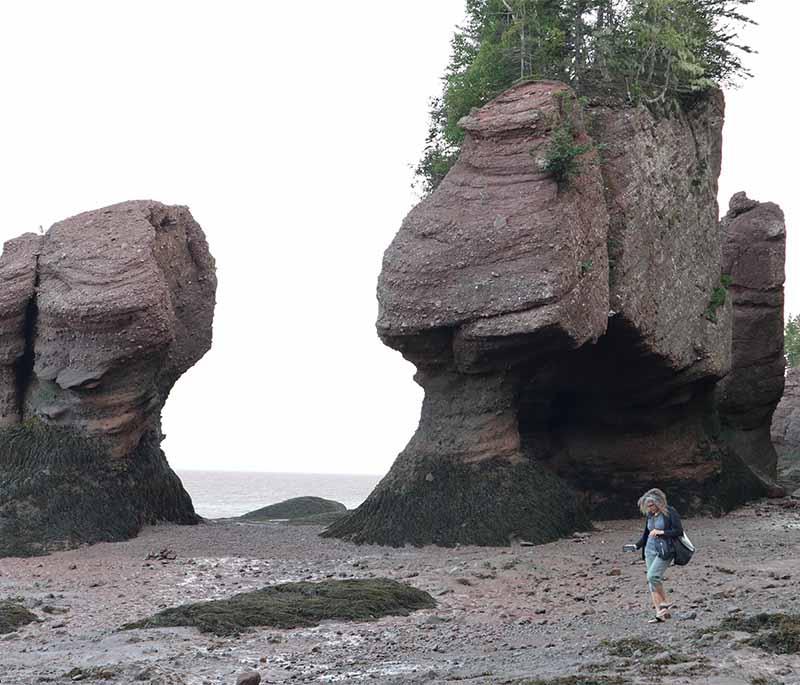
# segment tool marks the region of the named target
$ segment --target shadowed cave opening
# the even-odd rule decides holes
[[[643,492],[653,486],[664,489],[674,503],[686,511],[720,508],[713,497],[709,500],[711,482],[718,480],[723,458],[716,443],[720,432],[713,402],[715,378],[685,371],[677,374],[666,359],[647,350],[633,327],[619,317],[610,320],[607,333],[595,343],[530,364],[519,375],[516,405],[522,452],[530,459],[553,471],[578,493],[579,502],[593,519],[622,518],[636,515],[636,501]]]

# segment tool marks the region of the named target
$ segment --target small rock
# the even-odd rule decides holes
[[[250,670],[242,672],[238,675],[236,681],[236,685],[258,685],[261,681],[261,676],[259,672]]]

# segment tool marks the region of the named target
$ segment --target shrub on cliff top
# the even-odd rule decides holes
[[[644,103],[663,112],[716,84],[731,82],[750,75],[738,55],[751,49],[738,43],[737,28],[750,20],[739,11],[754,0],[466,0],[466,23],[456,31],[451,44],[451,58],[443,77],[443,94],[431,101],[429,133],[422,158],[414,170],[423,192],[430,192],[437,186],[457,159],[464,133],[457,122],[473,108],[481,106],[520,79],[555,79],[570,84],[579,94],[612,94],[632,104]]]

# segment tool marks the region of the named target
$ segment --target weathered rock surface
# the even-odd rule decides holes
[[[729,213],[722,219],[723,239],[723,271],[730,275],[731,283],[729,290],[733,301],[733,358],[731,371],[718,386],[719,408],[728,443],[743,456],[749,465],[769,482],[776,478],[777,455],[771,443],[770,429],[773,413],[783,393],[785,364],[783,352],[783,293],[786,232],[783,213],[776,204],[752,201],[743,193],[738,193],[731,199]]]
[[[682,512],[727,508],[765,490],[748,466],[749,456],[725,442],[715,405],[715,385],[731,368],[732,304],[718,301],[722,272],[721,242],[716,199],[724,104],[721,93],[713,92],[679,115],[658,118],[646,109],[594,103],[583,113],[564,84],[540,82],[517,85],[462,121],[466,136],[459,160],[438,188],[410,212],[386,253],[378,286],[380,338],[415,364],[425,395],[419,428],[386,477],[357,511],[331,526],[327,533],[361,542],[502,544],[515,537],[541,543],[587,524],[587,517],[634,516],[637,497],[653,484],[665,489]],[[576,144],[596,144],[579,158],[579,174],[561,184],[542,170],[555,130],[569,126]]]
[[[778,456],[777,471],[778,482],[791,493],[800,489],[800,368],[788,368],[785,377],[785,385],[782,397],[772,417],[771,432],[772,443]]]
[[[27,235],[7,244],[0,262],[0,277],[10,285],[0,297],[0,420],[5,428],[0,434],[0,554],[34,553],[69,545],[133,535],[144,523],[161,519],[185,523],[197,521],[190,500],[161,453],[160,412],[175,381],[210,348],[216,280],[213,261],[201,229],[185,207],[169,207],[151,200],[125,203],[81,214],[54,225],[44,236]]]
[[[709,314],[709,305],[721,276],[717,196],[724,103],[720,92],[712,92],[685,114],[659,119],[646,109],[600,105],[588,108],[591,134],[603,149],[601,167],[610,222],[608,232],[610,303],[608,332],[594,345],[585,347],[535,371],[521,397],[520,427],[533,454],[548,460],[553,469],[584,494],[595,517],[635,515],[635,499],[657,482],[684,511],[722,504],[723,462],[729,460],[712,422],[713,384],[728,372],[731,362],[731,311],[729,303]]]

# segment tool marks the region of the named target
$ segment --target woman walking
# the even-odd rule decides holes
[[[649,622],[654,623],[662,622],[669,618],[672,605],[668,600],[663,584],[665,571],[674,559],[676,542],[683,534],[682,522],[678,513],[673,506],[668,505],[665,493],[656,487],[647,491],[638,501],[639,509],[646,517],[643,535],[634,548],[642,550],[642,555],[647,567],[647,580],[656,614]]]

